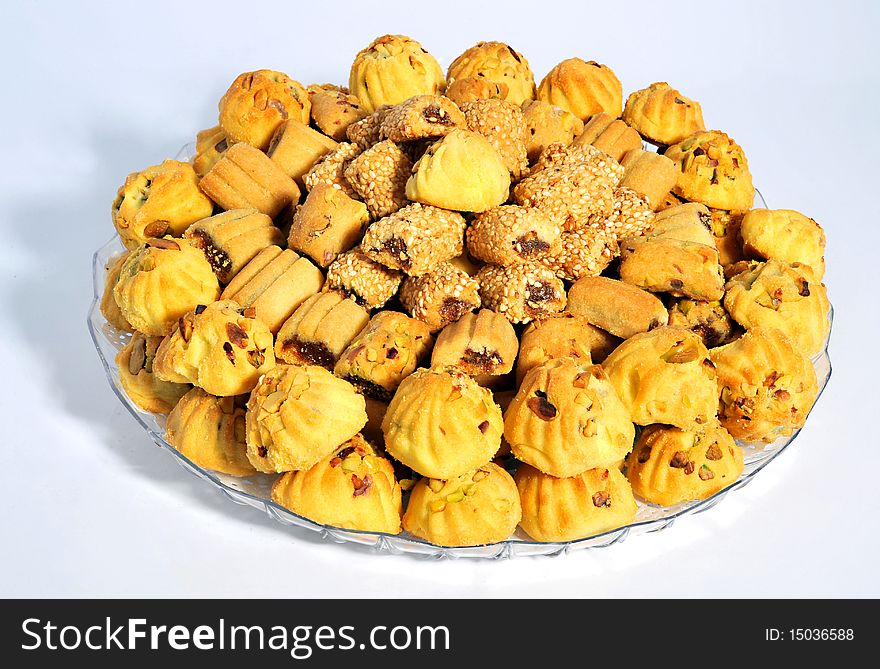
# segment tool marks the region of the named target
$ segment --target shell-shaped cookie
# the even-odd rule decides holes
[[[120,384],[128,397],[142,410],[153,413],[168,414],[182,397],[190,390],[189,384],[172,383],[161,379],[153,373],[153,361],[163,337],[148,337],[136,331],[129,342],[119,352],[115,358],[115,362],[118,368]]]
[[[618,118],[622,111],[622,87],[618,78],[608,66],[592,61],[588,62],[576,57],[565,60],[554,66],[541,82],[537,92],[537,99],[548,102],[569,111],[584,121],[596,114],[603,112],[607,113],[613,118]]]
[[[559,478],[548,475],[524,463],[520,466],[514,478],[519,491],[522,509],[521,527],[533,540],[545,542],[571,541],[604,533],[629,524],[635,519],[637,505],[628,481],[616,467],[605,467],[589,470],[573,477]]]
[[[193,388],[181,399],[169,415],[166,425],[166,440],[178,451],[198,466],[233,476],[250,476],[257,473],[246,456],[246,424],[244,403],[246,396],[218,398],[199,388]]]
[[[245,142],[261,150],[267,149],[274,133],[284,121],[291,119],[309,124],[311,103],[305,88],[297,81],[280,72],[269,70],[258,70],[243,73],[235,79],[219,102],[219,123],[228,136],[230,145],[237,142]]]
[[[830,329],[830,306],[825,285],[816,279],[810,267],[804,265],[776,260],[771,260],[756,265],[753,269],[739,273],[727,282],[724,304],[731,317],[747,329],[758,327],[777,328],[787,335],[797,349],[809,357],[821,351]]]
[[[272,489],[272,500],[282,506],[317,523],[353,530],[396,534],[400,532],[402,506],[400,485],[396,481],[392,464],[380,455],[358,434],[335,449],[331,454],[307,470],[286,473],[276,481]]]
[[[638,131],[642,136],[660,145],[670,145],[676,143],[697,132],[705,129],[700,103],[688,98],[665,82],[656,82],[646,88],[635,91],[628,97],[623,113],[623,120]]]
[[[423,94],[433,95],[443,91],[445,84],[443,72],[437,60],[416,41],[404,35],[385,35],[378,38],[356,55],[350,71],[349,80],[350,92],[358,98],[367,112],[371,113],[383,105],[395,105],[413,96]]]
[[[149,167],[142,171],[131,173],[119,189],[112,205],[113,223],[123,243],[131,250],[151,238],[160,238],[166,235],[181,235],[191,223],[211,215],[214,203],[199,188],[199,179],[191,165],[174,160],[165,160],[159,165]]]
[[[484,136],[468,130],[455,129],[439,141],[432,144],[415,165],[406,186],[406,196],[410,200],[451,210],[480,213],[507,201],[510,185],[510,174],[500,154]]]
[[[563,357],[545,362],[529,371],[504,416],[504,436],[517,458],[552,476],[567,477],[598,467],[609,466],[623,458],[632,448],[636,432],[628,411],[621,401],[603,369],[598,365],[582,365],[573,358]]]
[[[752,209],[742,218],[740,233],[745,254],[750,258],[775,259],[791,263],[799,263],[809,266],[818,280],[822,280],[825,270],[824,252],[826,243],[825,233],[816,221],[794,210],[786,210]]]
[[[735,482],[744,469],[742,450],[724,428],[716,425],[693,431],[662,425],[653,425],[645,428],[640,434],[632,453],[627,460],[627,477],[635,494],[652,503],[664,506],[670,506],[686,501],[705,499]]]
[[[149,241],[129,254],[120,269],[119,278],[113,290],[113,296],[124,318],[136,330],[150,336],[166,335],[173,330],[179,318],[200,304],[208,304],[219,298],[220,287],[214,272],[202,252],[185,240],[166,238]]]
[[[512,477],[504,469],[493,463],[487,463],[474,470],[446,480],[423,478],[413,488],[403,520],[403,526],[408,532],[433,544],[443,546],[470,546],[496,543],[507,539],[514,531],[521,518],[521,510],[518,491]]]
[[[351,384],[335,376],[323,367],[278,365],[261,377],[248,402],[246,422],[247,434],[247,456],[256,469],[263,472],[280,472],[306,470],[335,451],[339,445],[352,438],[367,422],[364,399]]]
[[[200,305],[180,318],[174,331],[162,341],[157,351],[154,366],[155,373],[162,379],[179,383],[191,383],[216,396],[231,396],[247,393],[253,389],[261,375],[273,367],[275,363],[272,335],[266,325],[254,316],[252,309],[242,309],[235,301],[218,301],[207,306]]]
[[[689,330],[671,326],[663,326],[627,339],[606,359],[603,365],[620,398],[628,408],[633,422],[640,425],[664,423],[687,429],[696,429],[713,421],[718,411],[718,393],[715,370],[707,350],[699,336]]]
[[[388,452],[396,459],[424,476],[441,479],[456,477],[487,463],[498,449],[503,429],[501,410],[494,402],[490,391],[480,386],[471,378],[456,368],[418,369],[403,381],[394,396],[384,418],[382,427]]]
[[[135,330],[122,314],[114,296],[114,289],[120,277],[121,269],[130,252],[124,252],[112,258],[107,264],[103,290],[99,307],[103,316],[111,326],[122,331],[131,332]]]
[[[719,420],[735,438],[750,442],[770,442],[781,436],[787,436],[803,425],[818,393],[818,388],[815,370],[807,357],[798,351],[781,331],[773,328],[751,328],[742,337],[727,345],[712,350],[711,357],[717,369],[717,381],[720,394]]]
[[[536,90],[534,77],[528,62],[523,55],[505,43],[494,41],[479,42],[457,57],[448,68],[447,77],[449,85],[460,79],[473,78],[503,85],[506,90],[502,99],[517,105],[535,98]]]

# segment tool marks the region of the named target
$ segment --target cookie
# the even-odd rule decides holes
[[[386,449],[397,460],[424,476],[445,480],[459,476],[487,464],[498,449],[503,428],[501,410],[493,401],[492,394],[463,372],[453,367],[417,370],[402,381],[390,404],[382,424]]]
[[[103,316],[112,327],[125,332],[134,332],[133,328],[123,315],[114,297],[114,288],[119,280],[122,267],[130,253],[128,251],[112,257],[107,265],[104,283],[104,289],[102,293],[99,308]]]
[[[657,237],[653,238],[633,238],[622,241],[620,248],[621,259],[619,271],[623,281],[652,292],[662,292],[704,301],[720,300],[724,295],[724,278],[717,251],[714,247],[675,239]]]
[[[523,105],[523,120],[526,131],[526,143],[527,157],[530,163],[534,163],[547,146],[556,143],[566,146],[570,144],[583,132],[584,124],[582,120],[570,112],[544,101],[538,100],[533,100]]]
[[[391,214],[408,204],[406,197],[406,182],[411,172],[413,164],[409,156],[391,141],[386,140],[373,145],[351,161],[345,169],[344,176],[351,186],[364,202],[372,219],[378,219]]]
[[[168,238],[147,241],[128,255],[119,270],[119,277],[113,289],[113,297],[124,319],[136,330],[150,336],[164,336],[176,327],[178,319],[198,305],[211,303],[220,296],[220,287],[213,270],[201,251],[185,240]]]
[[[673,301],[669,311],[669,324],[675,326],[689,329],[702,338],[705,346],[710,349],[726,344],[733,340],[738,334],[736,326],[720,301],[706,302],[682,298]]]
[[[392,107],[389,105],[382,105],[369,115],[359,121],[353,123],[346,129],[346,135],[348,142],[356,144],[362,150],[366,150],[372,146],[382,141],[381,126],[385,116]]]
[[[255,475],[257,471],[250,463],[246,455],[245,397],[216,397],[199,388],[194,388],[183,396],[167,418],[165,438],[169,444],[197,466],[232,476],[245,477]]]
[[[753,209],[744,215],[741,222],[740,233],[746,257],[765,260],[774,259],[792,263],[796,262],[810,267],[818,280],[822,280],[825,270],[824,252],[826,241],[824,231],[816,221],[792,210]]]
[[[283,244],[283,235],[269,217],[253,209],[234,209],[193,223],[184,233],[184,237],[194,246],[201,249],[220,282],[227,283],[252,259],[263,249],[269,246]]]
[[[669,239],[703,245],[711,247],[715,246],[715,238],[712,232],[710,210],[702,204],[696,203],[685,203],[664,209],[656,214],[651,230],[644,236],[648,238],[656,238]]]
[[[608,66],[592,61],[587,62],[579,58],[570,58],[554,66],[541,82],[537,92],[537,99],[545,101],[571,112],[585,122],[594,115],[603,112],[607,113],[613,118],[618,118],[622,111],[622,87],[618,78]]]
[[[645,333],[635,335],[624,342],[608,356],[603,365],[618,395],[629,410],[633,422],[640,425],[664,423],[687,429],[696,429],[715,420],[718,409],[718,393],[714,366],[700,337],[689,330],[671,326],[662,326]]]
[[[659,145],[671,145],[681,141],[697,132],[705,130],[701,107],[699,103],[685,96],[665,82],[656,82],[646,88],[635,91],[628,97],[623,113],[623,120],[638,131],[645,138]]]
[[[321,158],[338,147],[336,142],[306,125],[295,120],[288,120],[279,126],[271,140],[267,153],[271,160],[301,188],[306,187],[303,178]]]
[[[459,107],[466,102],[482,99],[506,99],[509,93],[509,87],[504,83],[492,82],[480,77],[467,77],[458,79],[448,85],[444,94]]]
[[[362,202],[351,198],[341,190],[325,183],[318,183],[311,189],[302,205],[298,206],[294,212],[287,242],[290,249],[309,256],[320,267],[325,268],[336,259],[339,254],[349,250],[358,244],[369,221],[367,206]]]
[[[642,142],[638,132],[619,119],[603,111],[594,115],[587,121],[581,134],[574,140],[573,144],[590,144],[620,162],[625,154],[633,150],[641,150]]]
[[[193,169],[199,178],[203,177],[213,166],[229,146],[227,133],[218,125],[198,132],[196,138],[196,153],[192,161]]]
[[[619,253],[618,245],[614,238],[601,229],[588,226],[581,230],[563,232],[560,237],[561,249],[557,254],[548,254],[538,259],[538,263],[547,267],[559,278],[568,281],[575,281],[585,276],[595,276],[604,271]]]
[[[484,136],[468,130],[455,129],[440,140],[431,145],[413,167],[413,173],[406,185],[406,195],[409,200],[452,210],[478,213],[504,203],[509,196],[510,174],[500,154]]]
[[[586,224],[590,228],[598,230],[616,242],[625,239],[647,235],[654,227],[655,215],[648,203],[637,192],[630,188],[620,186],[613,191],[613,200],[612,209],[607,216],[593,218]]]
[[[323,367],[279,365],[262,375],[248,402],[246,418],[247,457],[258,471],[269,473],[307,470],[336,451],[343,444],[357,434],[367,421],[364,399],[351,384],[335,376]]]
[[[349,78],[350,92],[357,97],[367,112],[371,113],[383,105],[394,105],[416,95],[435,95],[443,90],[445,83],[442,69],[436,59],[416,41],[402,35],[385,35],[376,39],[357,54],[351,67]]]
[[[307,171],[303,177],[303,181],[307,189],[311,190],[321,183],[337,188],[353,199],[359,199],[358,194],[344,176],[346,170],[350,164],[362,151],[359,145],[345,142],[337,144],[335,148],[327,153]]]
[[[565,286],[550,269],[533,263],[504,266],[486,265],[478,273],[476,277],[480,284],[480,295],[483,306],[502,314],[513,323],[526,323],[535,318],[545,316],[563,310],[566,303]]]
[[[719,252],[720,263],[726,268],[745,259],[742,240],[740,234],[742,222],[744,216],[742,212],[732,212],[724,210],[710,208],[710,225],[714,240],[714,244]]]
[[[384,401],[389,401],[400,383],[410,375],[429,350],[433,342],[428,325],[398,312],[382,311],[375,315],[341,355],[334,368],[335,374],[353,384],[363,394]]]
[[[126,248],[131,250],[151,238],[160,238],[166,235],[180,236],[191,223],[211,215],[213,208],[212,202],[199,188],[199,180],[191,164],[167,159],[160,164],[129,175],[118,191],[112,206],[112,215],[114,226]]]
[[[561,253],[561,229],[548,214],[539,209],[522,207],[514,205],[496,207],[476,216],[466,231],[467,250],[472,257],[488,263],[503,265],[519,264],[537,260],[545,256]]]
[[[425,323],[435,332],[456,321],[469,312],[480,307],[479,282],[450,262],[441,262],[431,271],[416,277],[408,277],[403,283],[400,290],[400,302],[411,316]]]
[[[306,89],[300,83],[283,73],[270,70],[259,70],[252,72],[246,72],[238,76],[219,102],[219,124],[228,136],[230,145],[240,142],[246,143],[262,151],[266,149],[279,125],[290,118],[308,125],[311,105]]]
[[[379,454],[358,434],[337,448],[328,456],[307,470],[287,472],[276,481],[272,489],[272,500],[287,509],[317,523],[350,530],[398,534],[400,530],[402,507],[401,489],[395,478],[392,464]]]
[[[397,143],[426,139],[436,139],[444,136],[456,128],[466,128],[466,122],[462,111],[447,97],[440,95],[418,95],[407,99],[389,109],[384,116],[380,129],[382,137]]]
[[[313,122],[323,133],[338,142],[346,140],[348,126],[366,117],[370,113],[362,107],[357,97],[338,90],[316,92],[310,96],[311,106],[310,114]]]
[[[447,82],[451,86],[458,80],[469,78],[504,86],[505,93],[501,98],[513,104],[520,105],[535,98],[536,92],[534,77],[528,62],[523,55],[505,43],[489,41],[490,42],[479,42],[465,51],[452,62],[447,71]]]
[[[369,321],[369,314],[366,309],[337,291],[323,291],[314,295],[301,304],[281,327],[276,336],[275,353],[277,359],[288,364],[309,365],[319,365],[331,370],[343,352]]]
[[[463,103],[462,108],[467,128],[484,136],[498,152],[509,172],[512,181],[517,181],[524,175],[528,168],[526,133],[523,113],[520,107],[510,102],[496,99],[482,99]]]
[[[338,256],[327,269],[327,288],[338,290],[351,297],[359,304],[370,309],[379,309],[396,294],[403,278],[403,274],[371,259],[364,253],[360,246]]]
[[[285,320],[309,297],[321,290],[324,279],[319,269],[307,259],[288,249],[282,251],[278,246],[267,246],[250,261],[223,290],[222,299],[235,301],[243,307],[253,307],[256,315],[273,333],[277,332]]]
[[[521,518],[519,495],[513,479],[505,470],[493,463],[487,463],[478,468],[445,480],[425,478],[414,485],[403,519],[403,528],[414,536],[439,546],[473,546],[497,543],[506,539],[514,532]]]
[[[616,467],[603,467],[590,470],[569,478],[558,478],[543,473],[528,465],[522,465],[518,469],[514,478],[519,491],[522,508],[521,527],[532,540],[543,542],[566,542],[602,534],[629,524],[635,519],[638,508],[629,483]]]
[[[509,321],[503,316],[487,309],[482,309],[476,313],[467,313],[454,323],[447,325],[438,336],[431,356],[431,366],[453,366],[472,376],[482,385],[490,386],[512,370],[517,355],[519,344],[515,330]]]
[[[655,212],[663,206],[666,196],[677,183],[678,169],[675,163],[665,156],[655,153],[647,152],[637,148],[626,153],[621,160],[621,165],[624,169],[624,175],[620,185],[632,189],[644,198]]]
[[[587,322],[617,337],[627,339],[636,334],[667,324],[669,316],[662,302],[651,294],[627,283],[609,278],[597,276],[580,278],[569,288],[567,310],[574,314],[585,318]]]
[[[661,425],[650,425],[641,432],[632,453],[627,460],[627,477],[635,494],[652,504],[671,506],[688,501],[706,499],[734,483],[743,471],[744,466],[742,450],[722,426],[710,426],[694,431]]]
[[[115,357],[120,384],[128,397],[142,410],[151,413],[168,414],[185,394],[190,390],[191,386],[187,384],[167,382],[157,377],[153,372],[153,361],[163,337],[148,337],[136,331],[130,340]]]
[[[787,436],[802,427],[818,393],[815,370],[807,357],[800,352],[782,332],[774,328],[757,327],[748,330],[742,337],[727,345],[713,350],[710,355],[717,369],[717,379],[720,396],[719,420],[734,438],[749,442],[771,442],[780,437]]]
[[[284,171],[263,152],[246,143],[238,143],[231,146],[201,180],[198,187],[224,209],[255,209],[273,219],[281,210],[292,202],[297,202],[300,195],[299,187]]]

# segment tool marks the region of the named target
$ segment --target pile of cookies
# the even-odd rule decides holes
[[[640,502],[666,506],[708,497],[735,482],[743,470],[742,442],[770,442],[801,427],[818,393],[811,357],[822,351],[829,329],[829,304],[823,283],[825,234],[815,221],[793,210],[752,209],[754,190],[745,153],[726,133],[705,128],[700,104],[666,83],[654,83],[623,100],[621,84],[608,66],[574,57],[557,64],[537,86],[526,57],[502,42],[478,42],[444,70],[426,49],[406,36],[385,35],[356,54],[347,85],[301,84],[281,72],[262,70],[239,75],[219,102],[219,124],[198,133],[192,162],[166,161],[128,176],[112,205],[113,223],[127,250],[108,267],[101,309],[110,326],[133,334],[117,357],[121,386],[140,409],[167,415],[167,441],[198,466],[235,476],[274,475],[273,500],[319,523],[360,531],[406,532],[437,545],[495,544],[520,529],[534,541],[569,541],[628,525]]]

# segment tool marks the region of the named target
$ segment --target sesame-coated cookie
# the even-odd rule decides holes
[[[393,213],[407,204],[406,191],[406,183],[412,170],[413,163],[409,156],[394,143],[387,140],[375,144],[366,150],[349,163],[345,170],[344,175],[347,181],[365,203],[372,219],[378,219]]]
[[[645,88],[634,92],[628,97],[623,113],[623,120],[638,131],[645,138],[659,145],[671,145],[681,141],[699,131],[705,130],[701,107],[699,103],[685,96],[665,82],[656,82]]]
[[[351,297],[359,304],[371,309],[379,309],[396,294],[403,278],[403,274],[371,259],[364,253],[360,246],[338,256],[327,269],[327,288],[340,290]]]
[[[384,116],[380,130],[381,136],[394,142],[402,142],[443,137],[455,128],[466,128],[466,122],[462,111],[449,99],[441,95],[418,95],[410,98],[392,107]]]
[[[479,42],[457,57],[450,65],[447,72],[447,80],[450,85],[461,79],[471,78],[496,84],[505,88],[503,99],[518,106],[535,98],[536,92],[534,77],[528,62],[523,55],[505,43],[493,41]]]
[[[336,148],[327,153],[304,175],[303,180],[307,189],[311,191],[319,182],[341,189],[345,194],[354,199],[359,199],[358,195],[346,179],[344,175],[348,166],[362,151],[359,145],[345,142],[337,144]]]
[[[620,253],[616,239],[601,229],[588,226],[581,230],[563,232],[560,238],[561,248],[558,254],[549,254],[539,259],[539,263],[549,268],[558,278],[569,281],[575,281],[584,276],[595,276],[605,270],[611,262]]]
[[[592,116],[601,112],[606,112],[613,118],[618,118],[622,111],[622,87],[618,78],[608,66],[592,61],[587,62],[579,58],[570,58],[554,66],[541,82],[537,92],[537,99],[551,103],[573,113],[585,122]]]
[[[504,315],[513,323],[527,323],[535,318],[561,311],[565,308],[566,300],[565,287],[561,280],[556,277],[552,270],[534,263],[526,263],[504,267],[491,265],[484,266],[477,275],[477,279],[480,283],[480,293],[483,306]]]
[[[520,179],[528,169],[526,138],[526,132],[523,113],[520,107],[510,102],[494,99],[482,99],[462,104],[462,110],[466,120],[467,128],[484,136],[497,150],[510,173],[513,181]]]
[[[544,256],[561,253],[560,228],[549,215],[539,209],[522,207],[515,205],[503,205],[477,215],[467,230],[466,235],[468,252],[474,258],[497,265],[510,265],[537,260]]]
[[[383,105],[364,118],[349,125],[346,131],[346,136],[349,142],[356,144],[364,151],[382,140],[381,127],[383,121],[391,106],[387,105]]]
[[[394,213],[371,224],[364,235],[362,246],[365,254],[373,260],[393,269],[400,270],[411,276],[418,276],[434,269],[436,265],[461,254],[466,223],[460,213],[414,202]]]
[[[617,241],[645,235],[653,229],[655,214],[647,202],[635,190],[625,187],[617,187],[613,193],[613,203],[611,213],[604,217],[595,217],[588,222],[588,227],[600,230]]]
[[[432,332],[436,332],[481,305],[478,281],[450,262],[441,262],[431,271],[416,277],[407,277],[400,288],[400,301],[411,316],[429,325]]]

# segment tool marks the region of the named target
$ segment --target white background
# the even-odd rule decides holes
[[[3,441],[0,451],[0,595],[267,596],[879,596],[880,440],[878,436],[878,229],[878,3],[662,2],[597,3],[412,1],[405,3],[356,2],[71,3],[3,2],[0,183],[0,350]],[[172,156],[202,128],[216,124],[216,102],[237,73],[271,67],[306,82],[345,82],[354,54],[376,35],[400,31],[417,39],[445,65],[478,39],[506,40],[527,56],[539,80],[557,61],[575,55],[612,65],[627,92],[664,79],[701,102],[708,126],[725,130],[744,146],[756,182],[772,207],[797,208],[823,223],[828,235],[826,283],[837,312],[831,350],[835,374],[798,441],[753,482],[707,513],[685,519],[661,533],[636,537],[618,546],[551,559],[437,562],[381,555],[319,541],[310,533],[280,526],[251,509],[236,506],[178,467],[171,455],[156,448],[112,395],[86,332],[85,317],[91,297],[90,254],[111,235],[110,204],[125,175]]]

